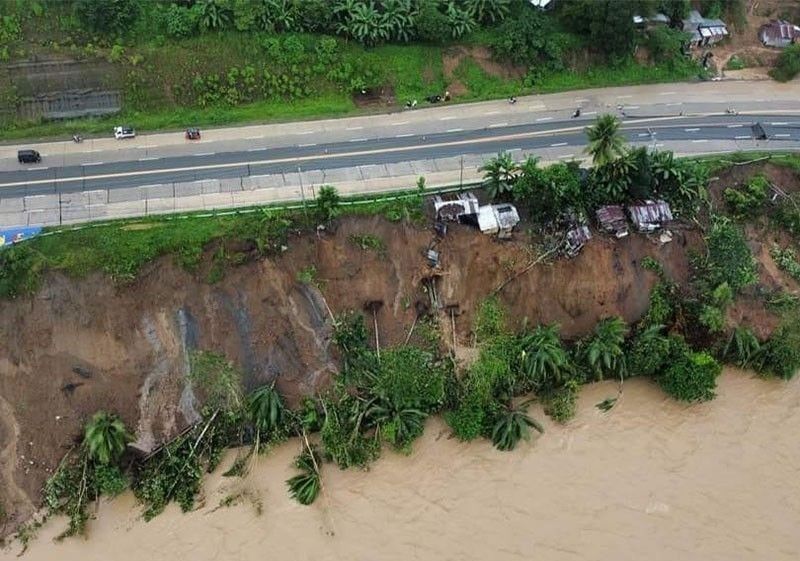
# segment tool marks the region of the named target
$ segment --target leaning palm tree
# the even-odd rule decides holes
[[[622,376],[625,366],[623,345],[629,328],[620,317],[611,317],[601,321],[596,325],[594,333],[584,349],[584,360],[597,379],[602,379],[610,375],[617,375]]]
[[[554,386],[563,381],[564,375],[568,373],[571,368],[569,355],[564,347],[560,338],[558,325],[539,325],[533,331],[522,336],[520,343],[522,349],[520,354],[521,366],[533,390],[538,391],[546,386]]]
[[[529,440],[531,427],[541,434],[545,431],[542,425],[530,417],[527,413],[527,409],[528,401],[515,408],[508,406],[497,421],[492,431],[492,443],[500,450],[505,451],[509,451],[514,449],[520,440]]]
[[[586,132],[589,142],[585,152],[591,155],[595,166],[602,166],[608,164],[625,153],[625,141],[620,131],[620,122],[614,115],[608,114],[604,114],[597,118],[594,125],[586,128]]]
[[[514,184],[518,176],[518,167],[508,152],[500,152],[496,157],[491,159],[478,169],[484,172],[484,184],[490,197],[494,199],[511,192]]]
[[[95,414],[85,427],[84,443],[90,459],[100,464],[107,465],[117,461],[124,451],[128,442],[132,440],[122,420],[117,416],[101,411]]]

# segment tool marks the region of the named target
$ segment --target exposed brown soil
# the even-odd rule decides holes
[[[466,59],[472,59],[484,71],[488,74],[497,77],[510,80],[521,79],[525,74],[525,69],[508,63],[499,62],[492,57],[491,50],[484,46],[455,46],[443,51],[442,58],[444,76],[448,83],[448,91],[455,97],[465,94],[468,90],[456,75],[456,70]]]
[[[290,239],[288,251],[275,258],[260,260],[228,269],[223,280],[210,286],[202,273],[193,275],[177,267],[169,256],[150,264],[135,283],[120,288],[100,274],[78,281],[51,273],[36,296],[0,302],[0,437],[0,502],[11,515],[11,526],[31,514],[43,483],[78,438],[85,420],[98,409],[116,412],[136,431],[137,446],[147,451],[196,419],[198,402],[187,379],[187,356],[193,348],[222,352],[244,370],[247,389],[274,380],[292,403],[326,385],[338,366],[331,344],[331,313],[366,309],[370,303],[379,303],[377,318],[381,346],[403,344],[419,310],[432,307],[425,285],[433,275],[423,256],[434,234],[426,227],[388,221],[380,217],[347,217],[321,235],[310,233]],[[633,323],[645,312],[655,276],[639,266],[645,255],[659,259],[669,276],[681,283],[688,277],[690,252],[701,247],[700,231],[678,229],[673,243],[662,245],[640,234],[616,241],[597,235],[576,259],[539,264],[498,291],[515,328],[524,324],[559,323],[566,338],[577,338],[589,332],[600,318],[616,314]],[[440,244],[441,270],[433,282],[442,313],[443,341],[452,342],[449,309],[454,311],[457,356],[466,360],[473,342],[471,331],[476,305],[537,256],[522,226],[512,241],[502,242],[455,224]],[[768,255],[770,244],[759,229],[750,231],[761,266],[762,285],[797,290],[797,285],[776,269]],[[781,168],[761,164],[727,171],[717,183],[730,185],[761,169],[787,189],[799,187],[800,182]],[[731,317],[746,319],[766,335],[775,325],[760,301],[743,299],[731,312]],[[361,233],[383,239],[385,252],[363,251],[348,240]],[[298,273],[312,265],[316,268],[314,286],[298,282]]]

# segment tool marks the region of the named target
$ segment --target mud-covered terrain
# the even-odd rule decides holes
[[[253,388],[273,379],[290,403],[325,386],[338,366],[331,340],[331,316],[349,310],[375,310],[380,345],[403,344],[419,311],[430,310],[435,292],[447,344],[470,347],[472,316],[477,304],[514,276],[497,294],[517,324],[559,323],[565,338],[576,338],[590,331],[600,318],[616,314],[633,323],[645,312],[656,276],[640,267],[645,255],[658,259],[669,276],[680,283],[688,278],[690,252],[702,250],[702,233],[690,223],[675,228],[671,244],[639,234],[617,241],[597,234],[577,258],[546,261],[519,275],[539,254],[522,224],[512,241],[497,241],[466,226],[452,226],[437,248],[442,260],[434,278],[424,254],[434,235],[428,226],[390,222],[380,217],[350,217],[337,220],[329,230],[291,238],[287,250],[277,257],[228,268],[220,282],[209,284],[203,271],[192,274],[180,268],[169,255],[147,266],[135,283],[119,286],[100,274],[79,281],[50,273],[35,296],[0,302],[0,500],[8,513],[9,528],[30,514],[39,502],[41,486],[79,437],[87,417],[101,409],[118,413],[129,427],[135,427],[136,446],[146,452],[198,418],[199,403],[187,379],[189,354],[194,348],[222,352],[244,370],[246,387]],[[750,229],[754,252],[761,262],[761,283],[770,286],[787,282],[769,258],[769,242],[760,230]],[[730,312],[768,330],[770,320],[761,303],[742,299]],[[797,185],[795,174],[770,166],[765,171],[786,189]],[[365,251],[352,240],[366,233],[380,240],[384,248]],[[738,181],[755,169],[736,168],[715,182],[713,187]],[[449,328],[453,317],[456,337]]]

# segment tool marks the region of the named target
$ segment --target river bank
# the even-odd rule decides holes
[[[311,507],[303,507],[290,498],[283,482],[295,472],[289,465],[300,444],[293,439],[256,461],[246,479],[224,478],[220,475],[234,458],[232,452],[204,485],[204,499],[195,511],[183,515],[175,504],[149,523],[141,521],[139,508],[130,494],[99,505],[97,517],[88,524],[88,540],[77,538],[55,543],[51,540],[63,529],[64,521],[56,519],[44,526],[22,559],[102,560],[113,559],[298,559],[541,559],[545,560],[644,559],[720,560],[795,559],[800,555],[800,538],[795,531],[800,511],[800,493],[792,486],[800,456],[792,427],[800,426],[800,383],[761,379],[728,368],[719,379],[718,397],[710,403],[688,406],[674,402],[647,379],[626,381],[623,398],[609,413],[601,413],[594,405],[617,392],[613,381],[589,385],[581,392],[577,417],[563,428],[547,420],[545,435],[509,454],[496,451],[487,440],[465,443],[449,438],[450,431],[439,419],[431,421],[409,457],[387,452],[368,472],[342,471],[329,464],[322,471],[326,494]],[[17,544],[0,552],[0,559],[13,559],[20,549]],[[220,508],[221,500],[239,495],[240,503]],[[534,407],[535,417],[546,418]]]

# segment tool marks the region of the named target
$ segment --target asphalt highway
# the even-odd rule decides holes
[[[193,145],[193,153],[120,159],[113,161],[88,161],[78,164],[52,165],[46,156],[41,163],[0,172],[0,192],[4,197],[25,196],[49,193],[71,193],[101,188],[111,189],[165,183],[228,178],[312,170],[320,170],[487,153],[522,150],[528,151],[553,147],[574,148],[574,157],[581,158],[586,141],[584,128],[592,122],[594,115],[573,119],[535,119],[523,124],[494,123],[475,129],[452,128],[443,132],[423,133],[397,133],[387,127],[370,131],[371,135],[360,135],[358,130],[351,131],[347,140],[322,143],[313,142],[316,138],[287,139],[280,146],[263,147],[255,138],[241,149],[213,151],[214,145]],[[770,143],[770,149],[779,149],[782,141],[800,141],[800,115],[787,113],[725,115],[623,117],[623,132],[629,142],[659,148],[664,141],[683,141],[696,144],[717,140],[754,139],[754,125],[760,124]]]

